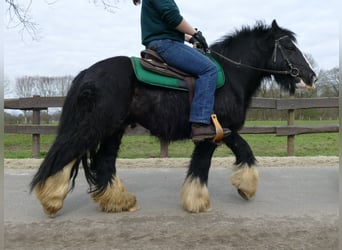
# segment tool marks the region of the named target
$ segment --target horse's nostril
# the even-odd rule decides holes
[[[313,74],[311,78],[311,82],[312,86],[311,84],[311,89],[314,89],[312,90],[316,89],[316,87],[315,83],[317,80],[317,78],[315,74]]]
[[[311,78],[311,82],[314,83],[318,80],[317,79],[316,75],[313,75]]]

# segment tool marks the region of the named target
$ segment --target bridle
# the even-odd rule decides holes
[[[239,67],[242,67],[251,69],[259,71],[277,74],[280,74],[289,75],[293,77],[298,77],[299,75],[299,69],[293,66],[291,62],[288,58],[284,50],[279,41],[283,39],[289,37],[286,35],[275,40],[274,50],[273,53],[272,58],[273,56],[273,62],[276,63],[277,55],[277,51],[279,50],[282,55],[283,58],[286,62],[289,68],[289,70],[279,71],[281,70],[264,69],[241,63],[224,56],[221,54],[215,51],[211,50],[210,53],[213,53],[224,59],[229,62]]]

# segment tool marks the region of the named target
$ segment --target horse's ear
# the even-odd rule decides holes
[[[272,21],[272,29],[275,30],[279,29],[279,27],[275,19]]]

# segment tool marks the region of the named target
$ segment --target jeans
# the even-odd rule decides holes
[[[214,97],[216,88],[217,74],[217,69],[215,64],[203,54],[181,42],[166,39],[164,40],[159,40],[151,41],[147,46],[147,48],[155,50],[165,61],[169,65],[180,69],[197,77],[195,85],[194,97],[191,105],[190,116],[189,118],[190,122],[210,124],[214,106]]]

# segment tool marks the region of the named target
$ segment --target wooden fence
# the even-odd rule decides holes
[[[288,114],[288,119],[287,126],[258,126],[245,127],[239,132],[242,134],[274,134],[278,136],[287,136],[287,152],[289,156],[294,156],[294,140],[296,135],[316,133],[334,133],[339,132],[339,125],[332,125],[306,126],[299,126],[295,125],[295,110],[301,109],[324,108],[338,108],[338,98],[305,98],[297,99],[293,98],[283,99],[257,98],[253,98],[250,108],[282,110],[287,110]],[[8,99],[4,101],[4,109],[28,110],[32,110],[32,124],[28,125],[5,125],[4,129],[5,133],[32,134],[32,157],[37,158],[40,156],[40,135],[47,134],[55,134],[57,130],[57,126],[47,125],[40,125],[40,112],[49,108],[58,107],[62,107],[64,102],[65,97],[46,97],[34,96],[30,98]],[[160,156],[163,157],[168,157],[168,143],[161,141]]]

